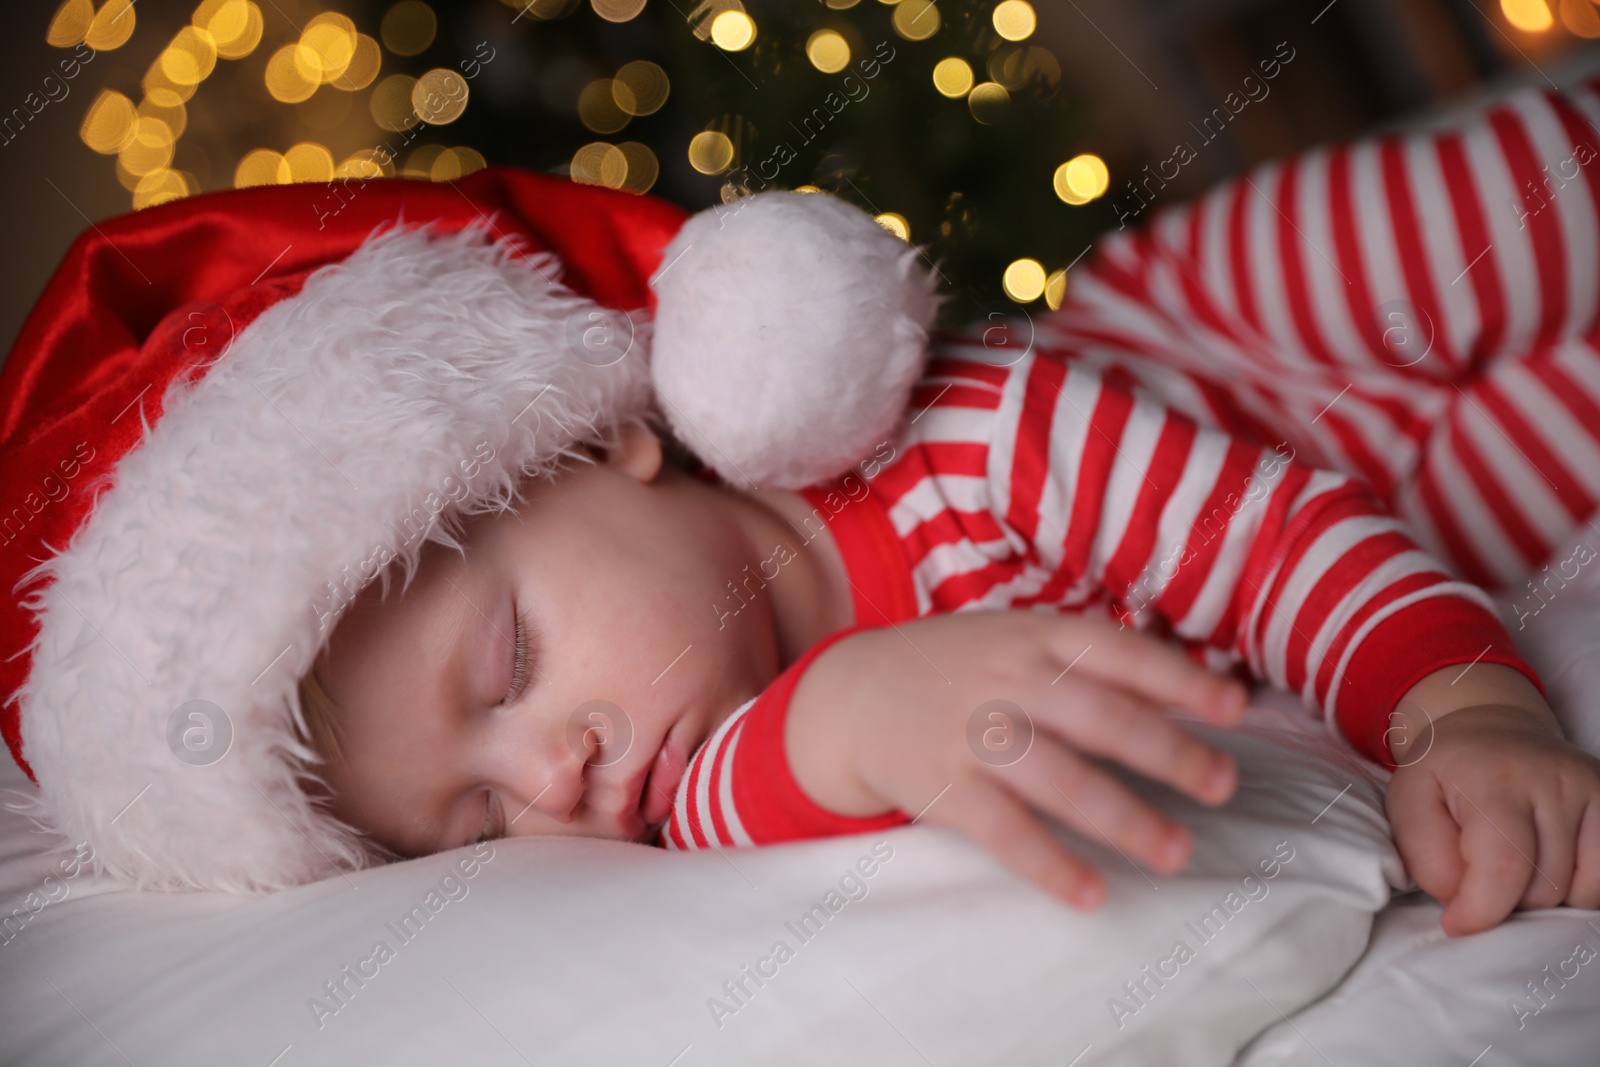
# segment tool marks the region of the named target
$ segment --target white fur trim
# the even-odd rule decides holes
[[[87,840],[103,870],[139,888],[276,889],[371,864],[355,831],[314,807],[295,780],[294,763],[316,758],[296,737],[297,680],[309,667],[346,596],[332,597],[329,585],[386,551],[402,558],[408,583],[425,539],[454,543],[434,504],[453,495],[460,515],[513,507],[523,472],[547,474],[564,458],[582,459],[574,442],[595,439],[649,409],[646,322],[634,315],[634,350],[607,367],[574,355],[572,339],[598,308],[553,281],[557,261],[549,254],[519,259],[478,225],[454,234],[395,228],[374,236],[344,262],[318,270],[300,291],[260,314],[196,384],[174,380],[157,423],[115,467],[111,484],[65,548],[25,577],[52,579],[23,602],[40,618],[27,681],[18,694],[24,752],[42,787],[19,808],[72,843]],[[167,737],[175,709],[198,698],[223,708],[232,724],[232,746],[218,762],[194,767],[176,758]],[[494,450],[469,481],[459,464]]]
[[[798,489],[842,474],[892,436],[904,413],[912,387],[925,366],[927,336],[940,300],[918,250],[889,233],[858,208],[828,194],[763,192],[691,217],[668,246],[652,283],[657,295],[652,362],[657,397],[676,435],[733,486]]]

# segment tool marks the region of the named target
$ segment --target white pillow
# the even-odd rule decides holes
[[[484,1063],[709,1064],[921,1063],[1226,1065],[1249,1038],[1328,991],[1364,950],[1372,920],[1399,877],[1375,778],[1361,761],[1324,758],[1329,745],[1266,733],[1270,712],[1257,711],[1256,728],[1212,737],[1237,755],[1245,783],[1225,812],[1209,811],[1149,782],[1135,785],[1195,828],[1198,857],[1180,878],[1147,877],[1113,850],[1078,843],[1107,873],[1112,899],[1095,915],[1078,914],[1022,882],[960,836],[929,825],[759,849],[684,854],[599,839],[524,839],[493,844],[491,857],[461,874],[470,848],[329,880],[266,897],[103,893],[83,874],[0,947],[7,977],[0,1019],[6,1064],[184,1063]],[[41,888],[44,875],[16,858],[28,829],[7,813],[0,848],[13,891]],[[396,923],[416,906],[416,931],[403,939]],[[333,999],[324,983],[344,979],[347,996]]]

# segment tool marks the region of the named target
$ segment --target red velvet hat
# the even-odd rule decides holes
[[[98,867],[133,886],[261,891],[318,879],[372,862],[357,832],[313,804],[297,782],[317,758],[307,745],[296,685],[355,592],[399,558],[410,574],[427,539],[451,543],[450,517],[509,507],[521,477],[548,474],[623,421],[655,413],[730,485],[797,488],[842,474],[897,425],[919,371],[938,298],[917,253],[858,209],[827,195],[768,191],[691,217],[664,201],[509,168],[490,168],[449,184],[392,179],[249,188],[196,195],[95,224],[74,243],[26,321],[0,377],[0,578],[19,594],[0,614],[0,728],[13,755],[40,788],[11,806],[58,834],[62,852],[87,842]]]

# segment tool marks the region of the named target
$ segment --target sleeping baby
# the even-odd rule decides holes
[[[1197,422],[1133,385],[1127,376],[1039,350],[1001,367],[959,337],[938,347],[895,436],[844,478],[799,491],[732,489],[683,456],[668,434],[639,420],[614,427],[554,477],[525,480],[519,507],[465,520],[459,551],[430,542],[398,596],[371,581],[340,619],[300,691],[333,813],[397,856],[417,856],[505,836],[577,834],[691,849],[761,844],[929,821],[967,835],[1024,878],[1082,909],[1104,899],[1105,882],[1038,822],[1040,811],[1164,874],[1184,868],[1193,845],[1185,829],[1141,802],[1101,762],[1111,761],[1216,806],[1237,786],[1231,760],[1189,734],[1168,708],[1220,725],[1240,721],[1250,679],[1298,692],[1360,752],[1394,770],[1386,801],[1399,851],[1418,884],[1447,905],[1442,925],[1453,935],[1492,928],[1517,907],[1600,906],[1600,762],[1563,740],[1535,672],[1521,659],[1482,590],[1456,579],[1360,481]]]

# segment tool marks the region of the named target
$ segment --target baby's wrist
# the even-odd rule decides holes
[[[1455,665],[1431,673],[1409,689],[1391,715],[1383,740],[1397,765],[1403,767],[1416,762],[1432,743],[1439,721],[1462,712],[1483,712],[1466,718],[1495,717],[1507,726],[1524,726],[1539,733],[1564,738],[1559,723],[1538,690],[1523,673],[1503,664],[1479,664],[1467,666]]]

